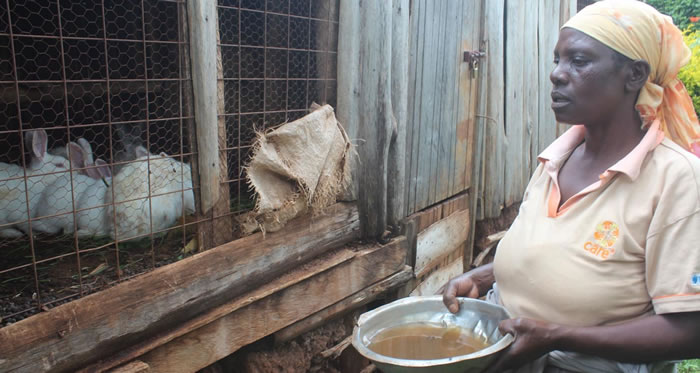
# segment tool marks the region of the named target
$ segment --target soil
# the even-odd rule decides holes
[[[249,345],[219,362],[199,372],[202,373],[226,372],[231,373],[303,373],[310,372],[337,373],[342,372],[339,359],[326,359],[321,356],[322,352],[335,346],[352,333],[352,327],[345,317],[327,323],[281,345],[274,345],[271,338],[264,339]]]

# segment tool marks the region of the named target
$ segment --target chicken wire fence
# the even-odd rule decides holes
[[[185,63],[187,58],[186,5],[183,0],[82,1],[46,0],[1,0],[0,5],[0,204],[0,316],[4,325],[176,260],[178,250],[185,246],[193,232],[181,217],[194,212],[194,194],[189,163],[196,159],[189,146],[191,142],[190,78]]]
[[[313,102],[336,106],[336,73],[339,0],[218,0],[219,38],[222,61],[224,93],[224,113],[227,140],[221,159],[226,159],[228,172],[224,182],[230,193],[230,214],[251,209],[254,205],[254,199],[249,190],[244,177],[244,166],[249,158],[257,131],[264,131],[304,116]]]
[[[245,182],[244,169],[257,131],[263,131],[304,116],[312,102],[335,105],[338,20],[338,0],[218,0],[219,42],[222,64],[223,101],[220,124],[225,126],[226,139],[222,154],[227,172],[221,173],[221,185],[228,188],[230,199],[228,212],[206,218],[195,212],[197,152],[193,117],[186,0],[111,0],[89,1],[47,0],[0,0],[0,233],[0,319],[1,327],[188,256],[201,223],[230,218],[253,207],[255,201]]]

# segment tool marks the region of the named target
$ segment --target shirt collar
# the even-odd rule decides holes
[[[643,162],[648,152],[652,151],[664,138],[664,132],[659,130],[659,125],[658,121],[654,121],[638,145],[629,153],[608,169],[601,177],[612,172],[619,172],[624,173],[629,176],[634,181],[639,174]],[[561,167],[563,163],[573,151],[584,139],[586,130],[584,125],[575,125],[559,137],[538,156],[538,160],[542,163],[557,170]]]

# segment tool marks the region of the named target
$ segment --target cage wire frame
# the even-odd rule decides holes
[[[339,0],[218,0],[219,41],[218,46],[222,59],[220,79],[224,86],[224,99],[223,112],[218,113],[226,125],[226,145],[221,150],[221,158],[227,161],[227,174],[222,176],[222,184],[230,192],[230,209],[228,213],[216,216],[235,215],[254,208],[254,197],[249,190],[244,173],[244,168],[247,162],[258,131],[265,131],[300,118],[306,114],[312,102],[335,105],[337,81],[336,73]],[[257,96],[259,103],[251,103]]]
[[[219,46],[222,59],[221,82],[224,86],[224,111],[218,114],[225,124],[226,142],[220,151],[227,163],[227,172],[222,173],[220,183],[230,187],[228,212],[208,217],[199,214],[199,203],[196,216],[161,230],[154,230],[152,213],[149,232],[140,237],[148,239],[149,266],[132,272],[122,270],[127,264],[121,263],[120,254],[130,244],[121,242],[117,234],[113,240],[96,242],[93,247],[81,248],[82,240],[73,232],[71,251],[42,258],[36,253],[43,251],[52,238],[28,236],[30,262],[8,266],[0,258],[0,327],[131,278],[178,259],[177,254],[165,261],[156,258],[158,236],[177,230],[183,231],[177,252],[188,245],[188,230],[218,219],[228,219],[253,207],[243,173],[257,131],[264,131],[304,116],[312,102],[335,105],[339,0],[217,0]],[[42,2],[35,0],[0,0],[0,26],[0,53],[3,53],[2,37],[7,39],[11,72],[7,73],[8,64],[0,60],[0,98],[11,89],[17,117],[5,114],[5,123],[16,122],[17,129],[0,129],[0,136],[20,135],[19,148],[21,165],[29,164],[21,137],[30,129],[43,128],[23,119],[23,98],[34,103],[30,96],[22,97],[21,86],[52,90],[59,84],[62,97],[61,113],[56,113],[62,124],[44,128],[51,131],[61,131],[63,140],[74,141],[77,133],[89,133],[91,128],[101,126],[107,129],[107,150],[102,152],[111,167],[118,167],[141,161],[132,159],[121,162],[115,158],[115,125],[145,123],[146,146],[150,153],[160,141],[153,141],[152,123],[176,121],[180,140],[177,152],[170,156],[182,162],[188,157],[193,171],[192,188],[186,189],[181,181],[179,190],[170,193],[180,193],[184,202],[184,193],[191,189],[196,197],[198,187],[196,174],[197,158],[193,112],[186,0],[101,0],[93,2],[101,13],[94,15],[102,21],[95,26],[100,35],[81,34],[67,28],[63,15],[65,0]],[[17,44],[25,39],[52,40],[59,46],[60,79],[42,79],[37,75],[22,80],[18,75],[18,63],[33,62],[15,49]],[[75,256],[74,274],[66,296],[48,296],[40,273],[41,267]],[[150,39],[147,6],[165,4],[176,7],[177,40]],[[32,278],[21,291],[31,287],[31,302],[4,309],[1,304],[13,302],[14,297],[3,293],[3,286],[17,278],[16,272],[29,270]],[[155,78],[154,48],[176,45],[176,77]],[[144,85],[141,100],[142,118],[124,118],[114,114],[124,108],[119,94],[139,83]],[[73,110],[69,97],[73,86],[84,84],[103,87],[102,106],[83,103]],[[96,280],[92,275],[99,267],[84,275],[83,255],[114,255],[111,278]],[[158,104],[162,104],[157,95],[151,97],[151,88],[173,82],[177,83],[177,113],[165,118]],[[32,22],[17,26],[17,13],[28,13],[24,7],[52,19],[56,26],[55,34],[37,31]],[[121,5],[138,7],[137,22],[108,18]],[[90,43],[97,46],[98,60],[84,61],[70,54]],[[75,124],[75,116],[86,120],[88,108],[104,112],[104,120]],[[23,174],[28,212],[29,202],[27,178],[50,174],[29,175]],[[97,65],[104,73],[81,75],[86,67],[88,71]],[[151,211],[153,195],[149,179],[148,200]],[[76,214],[74,192],[70,214]],[[118,28],[116,33],[108,34],[108,26]],[[15,32],[16,28],[29,28],[28,32]],[[28,216],[29,231],[35,218]],[[0,249],[9,244],[0,238]],[[153,154],[146,162],[150,171]],[[54,173],[80,171],[72,168]],[[252,105],[243,100],[260,100]],[[112,66],[119,70],[113,78]],[[134,58],[143,62],[142,72],[138,63]],[[282,63],[274,57],[285,56]],[[37,68],[47,69],[50,63]]]
[[[31,260],[25,263],[0,262],[0,290],[23,276],[17,272],[29,270],[31,278],[17,294],[9,297],[3,291],[0,304],[0,325],[4,325],[139,275],[169,261],[156,261],[156,241],[169,231],[182,230],[182,248],[187,244],[187,227],[199,223],[186,221],[160,230],[153,230],[152,197],[180,193],[184,209],[185,193],[196,188],[184,188],[184,156],[196,164],[196,155],[191,146],[185,151],[185,132],[189,132],[189,143],[193,144],[190,71],[186,68],[189,61],[186,6],[185,0],[146,0],[118,1],[106,0],[77,4],[54,0],[49,2],[0,0],[0,38],[6,59],[0,65],[0,91],[14,93],[6,106],[5,125],[0,134],[10,141],[11,135],[18,135],[21,166],[29,166],[23,139],[29,130],[41,128],[54,133],[61,131],[62,144],[76,139],[70,132],[86,134],[94,130],[97,137],[106,130],[107,151],[102,152],[111,167],[144,161],[150,175],[154,154],[143,161],[133,159],[120,162],[115,161],[114,126],[145,123],[145,145],[149,152],[163,141],[152,141],[157,126],[176,123],[180,144],[167,148],[176,152],[170,155],[181,162],[179,190],[158,194],[153,193],[150,177],[146,177],[148,186],[149,233],[129,238],[148,238],[150,265],[128,273],[120,261],[120,238],[116,233],[113,240],[94,243],[94,247],[82,248],[77,232],[73,233],[71,239],[73,247],[71,251],[42,258],[37,254],[53,241],[37,240],[31,225],[33,221],[62,214],[32,217],[28,179],[62,173],[70,175],[72,215],[77,214],[73,172],[81,171],[71,166],[68,170],[28,175],[25,167],[23,179],[27,216],[28,234],[18,240],[4,240],[0,245],[7,255],[8,246],[27,241]],[[75,256],[74,272],[68,282],[67,295],[52,296],[53,289],[45,289],[40,274],[43,265],[50,266]],[[113,249],[114,258],[113,269],[110,277],[100,279],[100,284],[89,284],[81,260],[92,253],[106,255]],[[75,123],[71,115],[86,116],[70,107],[78,102],[73,88],[91,84],[98,92],[91,103],[79,105],[86,112],[91,109],[104,114],[102,119]],[[137,106],[141,117],[124,119],[113,106],[121,101],[119,87],[140,84],[144,90],[138,92],[130,110]],[[175,66],[170,66],[170,76],[158,78],[157,63],[150,64],[159,51],[176,52]],[[34,115],[37,109],[40,122],[45,118],[43,89],[47,89],[55,111],[52,126],[36,126]],[[176,97],[170,97],[170,113],[164,112],[158,105],[164,103],[156,89],[168,83],[177,90]],[[32,287],[30,300],[22,304],[13,304],[26,289]],[[126,54],[127,71],[123,77],[111,70],[114,65],[120,70]],[[131,7],[132,20],[124,20],[119,7]],[[39,99],[21,91],[20,86],[30,93],[32,88],[39,92]],[[101,71],[83,76],[82,71],[96,67]],[[81,45],[95,47],[84,54],[79,50]],[[60,65],[60,73],[51,72],[52,63]],[[42,53],[51,54],[47,61],[41,61]],[[75,8],[85,5],[80,14],[74,14]],[[121,200],[117,203],[134,202],[137,198]],[[34,46],[36,50],[27,52],[27,45]],[[164,15],[165,11],[165,23],[156,17]],[[51,93],[56,91],[60,92],[57,99]],[[49,45],[43,51],[35,47]],[[105,204],[88,208],[106,208]],[[9,145],[5,159],[12,152]],[[108,188],[112,195],[114,202],[114,188]],[[128,46],[125,54],[121,46]],[[127,93],[127,101],[134,98]],[[112,220],[117,218],[113,209]],[[17,111],[12,115],[13,105]],[[90,275],[101,267],[97,266]]]

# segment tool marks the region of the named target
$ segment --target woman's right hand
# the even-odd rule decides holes
[[[478,298],[486,293],[492,286],[494,282],[493,268],[492,264],[487,264],[470,271],[452,279],[441,288],[437,293],[443,295],[443,302],[450,312],[455,313],[459,312],[459,303],[456,297],[461,297]]]

